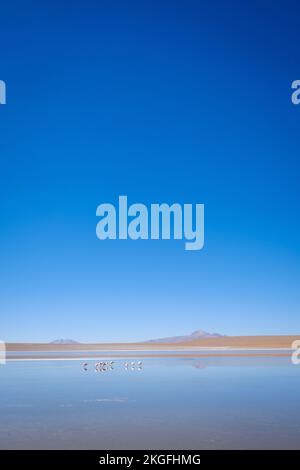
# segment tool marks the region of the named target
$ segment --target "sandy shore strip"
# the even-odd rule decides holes
[[[107,352],[96,355],[92,353],[88,353],[77,355],[71,353],[63,356],[59,354],[52,355],[48,354],[35,354],[33,355],[29,353],[25,355],[15,355],[6,357],[7,361],[32,361],[45,360],[50,361],[58,360],[62,361],[66,360],[97,360],[101,358],[109,358],[113,359],[128,358],[191,358],[209,358],[246,357],[291,357],[291,352],[273,352],[270,350],[266,351],[254,352],[247,352],[243,353],[239,351],[234,351],[229,353],[223,354],[220,352],[211,353],[207,354],[203,353],[186,353],[182,352],[174,353],[157,352],[156,354],[152,352],[148,354],[144,353],[145,352],[139,354],[138,351],[131,353],[126,352],[114,354],[112,355]]]
[[[205,338],[189,341],[182,343],[154,343],[150,342],[130,343],[87,343],[65,344],[41,343],[5,343],[7,353],[12,352],[16,353],[35,352],[39,353],[54,352],[72,353],[79,352],[90,353],[94,351],[101,351],[105,352],[112,351],[126,352],[139,351],[145,351],[150,354],[156,352],[181,351],[182,353],[192,351],[215,350],[229,350],[233,351],[254,350],[289,350],[293,349],[292,343],[296,340],[300,340],[300,335],[262,336],[227,336],[215,338]]]
[[[102,358],[203,358],[250,357],[290,357],[293,342],[300,339],[300,335],[287,335],[285,336],[227,336],[216,338],[204,338],[182,343],[159,343],[155,342],[133,343],[96,343],[90,344],[86,343],[64,344],[42,343],[6,343],[7,361],[58,360],[80,360],[84,359],[95,360]]]

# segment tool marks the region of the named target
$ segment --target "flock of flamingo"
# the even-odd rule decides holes
[[[94,364],[95,373],[96,372],[100,372],[109,370],[113,370],[115,362],[113,361],[99,361]],[[132,370],[141,370],[143,365],[141,361],[133,361],[129,362],[125,362],[123,367],[127,370],[129,369]],[[83,369],[87,372],[89,364],[90,363],[87,362],[83,363]]]

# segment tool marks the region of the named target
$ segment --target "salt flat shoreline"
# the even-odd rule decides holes
[[[174,358],[172,359],[181,358],[211,358],[244,357],[290,357],[291,352],[282,352],[278,353],[271,350],[266,350],[254,353],[248,351],[247,353],[242,353],[238,350],[231,353],[222,354],[221,351],[219,352],[207,354],[201,353],[185,353],[171,354],[160,352],[156,354],[152,353],[148,354],[143,353],[139,355],[137,351],[135,353],[131,354],[125,352],[122,354],[116,354],[102,353],[97,356],[88,354],[63,356],[59,355],[29,355],[23,356],[19,355],[7,357],[7,361],[54,361],[85,360],[97,360],[100,358],[111,358],[115,359],[126,358]]]
[[[281,357],[289,356],[293,347],[293,342],[300,339],[300,333],[299,335],[263,336],[227,336],[216,338],[206,338],[189,341],[182,343],[159,343],[155,342],[133,343],[95,343],[91,344],[85,343],[64,344],[42,343],[6,343],[7,359],[10,360],[54,360],[81,359],[85,358],[90,359],[99,357],[101,352],[101,357],[110,357],[112,352],[114,357],[205,357],[238,356],[236,357],[263,356]]]

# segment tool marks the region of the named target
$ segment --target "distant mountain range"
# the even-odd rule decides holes
[[[177,336],[154,339],[152,339],[144,342],[147,343],[176,343],[187,342],[195,340],[210,338],[220,338],[225,336],[217,333],[210,333],[203,330],[197,330],[188,335]],[[50,342],[50,344],[57,345],[70,345],[81,344],[73,339],[68,339],[60,338]]]
[[[80,344],[76,341],[71,339],[57,339],[53,341],[49,344]]]
[[[210,333],[203,330],[197,330],[192,333],[188,335],[180,336],[167,337],[165,338],[153,339],[145,342],[150,343],[176,343],[192,341],[194,340],[208,338],[217,338],[225,336],[217,333]]]

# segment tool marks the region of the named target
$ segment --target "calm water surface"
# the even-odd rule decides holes
[[[114,369],[95,373],[93,361],[89,360],[88,371],[83,370],[82,360],[10,361],[4,366],[0,366],[0,449],[139,449],[161,449],[300,448],[300,366],[292,365],[289,358],[244,357],[160,358],[143,358],[143,369],[125,370],[124,365],[127,359],[115,359]]]

